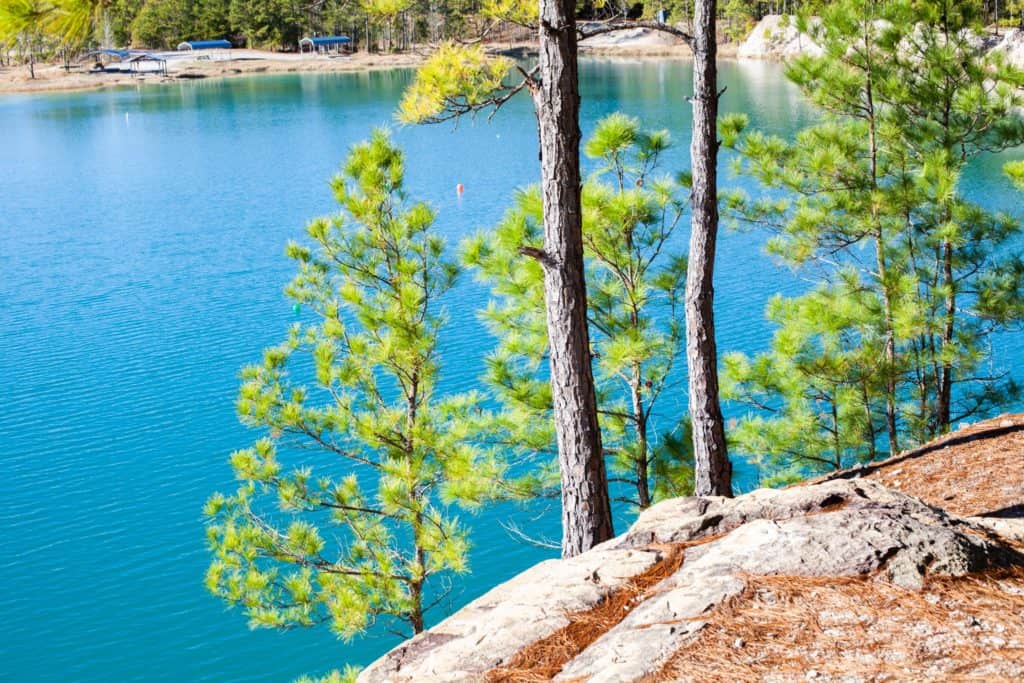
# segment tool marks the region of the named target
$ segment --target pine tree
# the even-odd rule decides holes
[[[600,121],[584,149],[599,165],[582,189],[584,255],[587,275],[588,313],[603,447],[615,480],[630,487],[622,499],[642,509],[650,505],[658,493],[691,491],[692,472],[688,449],[678,449],[677,424],[659,434],[653,418],[656,402],[663,393],[683,345],[682,310],[686,268],[685,258],[668,250],[668,244],[679,225],[687,200],[684,188],[675,180],[656,175],[659,159],[671,142],[666,131],[643,131],[637,119],[615,113]],[[498,348],[488,359],[488,382],[504,408],[490,416],[488,440],[516,449],[524,459],[539,462],[533,483],[538,490],[557,488],[557,477],[552,477],[548,455],[554,451],[554,434],[543,426],[552,423],[553,399],[544,369],[549,347],[543,311],[543,289],[539,264],[520,256],[521,246],[540,247],[542,207],[536,187],[518,192],[515,205],[496,230],[478,235],[466,244],[466,259],[496,296],[485,315],[498,341]]]
[[[731,207],[747,220],[775,233],[768,247],[773,255],[820,278],[820,287],[775,311],[781,327],[771,353],[752,362],[736,356],[729,363],[730,396],[774,415],[773,426],[797,439],[769,448],[764,440],[740,439],[745,449],[760,448],[793,460],[818,455],[801,441],[792,416],[806,413],[807,397],[782,390],[760,368],[835,354],[834,335],[841,333],[844,359],[833,376],[841,421],[828,416],[837,399],[819,400],[815,425],[840,425],[839,445],[863,437],[869,446],[852,457],[874,457],[875,436],[884,434],[889,454],[947,431],[954,423],[1011,401],[1018,388],[985,357],[989,335],[1020,320],[1024,291],[1020,259],[1008,250],[1020,228],[1009,216],[994,214],[966,200],[959,187],[960,176],[971,159],[1024,143],[1024,127],[1018,113],[1023,72],[978,49],[976,18],[969,3],[846,0],[825,12],[815,39],[826,51],[821,57],[801,56],[786,73],[823,112],[822,121],[799,132],[793,143],[758,133],[741,134],[742,116],[724,122],[724,136],[741,153],[740,169],[785,194],[756,200],[734,195]],[[856,311],[840,331],[834,327],[837,311],[849,311],[854,299]],[[804,330],[806,338],[794,346],[785,337],[794,329]],[[815,304],[816,299],[836,301],[836,312]],[[827,430],[821,431],[807,442],[828,442]],[[740,430],[749,438],[754,427]]]
[[[424,629],[426,612],[444,595],[432,587],[436,578],[466,570],[467,531],[446,503],[456,500],[470,507],[489,497],[505,471],[499,460],[467,445],[467,432],[475,411],[472,398],[436,396],[439,367],[437,345],[443,322],[440,301],[456,280],[458,267],[445,259],[442,240],[432,231],[433,212],[423,203],[407,204],[403,190],[403,156],[380,130],[369,141],[355,146],[332,188],[344,212],[335,218],[316,220],[307,228],[313,247],[290,244],[287,251],[300,268],[286,294],[315,315],[315,322],[295,324],[282,344],[266,350],[261,363],[244,368],[237,406],[242,422],[265,433],[254,445],[232,454],[230,462],[241,484],[234,494],[215,494],[207,504],[209,542],[214,558],[206,577],[209,591],[246,611],[254,627],[308,626],[327,621],[339,635],[349,638],[382,619],[417,633]]]
[[[694,55],[693,134],[691,144],[692,176],[692,216],[685,307],[686,313],[687,363],[689,374],[689,411],[693,426],[696,495],[732,496],[731,469],[719,396],[717,348],[715,335],[713,278],[719,220],[717,173],[719,142],[717,135],[719,90],[717,85],[716,42],[716,20],[717,4],[715,0],[695,0],[693,49]]]
[[[537,29],[539,36],[539,63],[529,71],[507,59],[488,57],[480,47],[445,46],[421,68],[399,107],[400,118],[410,122],[439,122],[492,107],[492,113],[523,89],[531,94],[537,116],[544,233],[543,246],[520,245],[520,254],[538,260],[543,274],[548,329],[550,378],[561,475],[564,556],[575,556],[614,535],[590,354],[582,238],[579,103],[577,44],[578,39],[628,27],[643,26],[689,39],[689,35],[672,26],[651,22],[625,22],[622,18],[586,28],[576,23],[576,5],[569,0],[541,0],[538,6],[526,0],[486,0],[481,13],[497,21],[508,21]],[[505,83],[514,68],[522,79],[516,83]]]
[[[614,535],[590,354],[582,233],[578,67],[575,4],[569,0],[541,0],[537,16],[521,8],[521,4],[511,3],[516,12],[537,17],[540,56],[536,67],[528,72],[517,66],[523,78],[519,84],[507,87],[502,81],[513,65],[507,59],[489,60],[478,47],[466,49],[449,45],[425,65],[399,107],[402,119],[417,122],[446,120],[490,106],[498,107],[524,88],[531,94],[537,114],[544,240],[541,246],[520,245],[521,256],[533,259],[540,265],[544,283],[544,307],[547,315],[550,379],[561,476],[563,556],[575,556]]]

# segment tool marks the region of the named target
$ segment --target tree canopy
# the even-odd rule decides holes
[[[726,361],[730,397],[758,409],[734,435],[747,453],[760,454],[775,466],[792,464],[794,477],[823,464],[837,468],[933,438],[961,420],[1003,405],[1018,394],[1005,370],[991,366],[986,351],[990,334],[1021,322],[1024,285],[1022,261],[1011,248],[1021,229],[1016,219],[988,211],[964,197],[959,179],[970,160],[1024,144],[1024,123],[1019,114],[1024,74],[997,54],[982,54],[972,37],[980,19],[975,6],[946,0],[922,2],[847,0],[827,10],[814,36],[826,53],[796,59],[786,74],[823,111],[823,118],[789,141],[754,131],[741,135],[743,116],[724,122],[724,136],[740,152],[740,171],[783,193],[758,199],[734,195],[730,205],[741,220],[770,230],[769,252],[780,260],[814,274],[821,283],[805,296],[773,302],[768,315],[779,327],[770,352],[752,359],[737,355]]]

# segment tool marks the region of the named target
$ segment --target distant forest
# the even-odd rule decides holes
[[[509,4],[508,0],[7,0],[0,5],[0,63],[37,61],[61,54],[66,56],[99,46],[170,49],[185,40],[224,38],[236,46],[288,51],[295,50],[302,36],[348,34],[357,50],[402,51],[413,45],[479,36]],[[742,40],[760,18],[768,14],[817,13],[834,0],[724,0],[718,4],[720,40]],[[664,18],[667,22],[688,28],[693,15],[693,0],[601,1],[585,0],[577,3],[579,19],[598,20],[620,17],[635,19]],[[1024,0],[979,0],[987,24],[1020,25],[1024,19]],[[487,33],[491,40],[531,40],[532,31],[503,21],[499,29]]]

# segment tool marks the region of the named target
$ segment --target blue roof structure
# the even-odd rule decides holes
[[[323,46],[331,46],[345,44],[352,42],[350,37],[346,36],[321,36],[319,37],[315,37],[303,39],[303,41],[318,47]]]
[[[231,41],[222,39],[216,40],[186,41],[177,45],[177,50],[190,50],[213,49],[224,49],[232,47]]]
[[[133,53],[129,49],[100,48],[86,53],[86,57],[89,57],[101,54],[109,56],[117,57],[123,60],[129,58]]]
[[[299,41],[299,48],[306,44],[310,47],[332,47],[336,45],[346,45],[353,40],[347,36],[316,36],[312,38],[304,38]]]

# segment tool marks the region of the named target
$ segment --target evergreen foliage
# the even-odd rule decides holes
[[[685,187],[677,180],[655,175],[660,157],[670,144],[667,131],[644,131],[637,119],[616,113],[601,120],[584,148],[598,166],[583,186],[583,232],[587,277],[588,313],[603,442],[613,479],[630,487],[623,499],[644,509],[659,495],[690,490],[692,474],[688,448],[681,446],[674,422],[660,434],[652,417],[684,342],[680,319],[686,268],[685,257],[671,251],[670,244],[687,202]],[[557,464],[550,456],[555,451],[551,390],[546,374],[548,341],[544,310],[543,276],[539,262],[521,255],[522,246],[538,248],[541,242],[541,196],[536,186],[518,192],[514,207],[494,231],[478,235],[465,245],[465,259],[491,288],[495,298],[484,315],[499,343],[488,359],[486,380],[503,407],[490,415],[488,439],[521,453],[521,458],[538,464],[530,483],[540,492],[557,486]]]
[[[846,0],[826,10],[815,37],[826,54],[797,58],[786,74],[822,111],[822,120],[788,141],[756,132],[740,133],[746,121],[736,116],[723,123],[723,138],[738,150],[740,170],[781,191],[757,200],[734,194],[730,206],[742,219],[774,232],[767,249],[774,257],[819,279],[813,292],[790,301],[774,300],[768,314],[779,326],[771,351],[754,359],[734,355],[725,361],[729,397],[758,409],[733,435],[746,453],[760,453],[783,479],[889,453],[944,433],[958,421],[1005,404],[1017,395],[1017,386],[989,361],[990,335],[1020,322],[1024,298],[1021,259],[1010,250],[1021,228],[1010,216],[990,212],[965,199],[958,181],[970,161],[1024,143],[1024,124],[1018,114],[1024,75],[996,54],[984,55],[974,37],[979,18],[974,5],[946,0]],[[1019,178],[1019,166],[1010,165],[1008,174]]]
[[[443,242],[431,229],[435,214],[423,203],[406,203],[403,188],[403,156],[379,130],[370,141],[355,146],[332,188],[344,212],[335,218],[316,220],[307,228],[313,247],[290,244],[287,251],[300,268],[286,293],[316,316],[316,322],[293,325],[284,343],[266,350],[261,363],[244,368],[237,406],[242,422],[265,433],[254,445],[233,454],[230,461],[241,486],[233,494],[215,494],[207,504],[209,542],[214,558],[206,577],[209,591],[246,611],[253,627],[292,627],[327,622],[341,637],[350,638],[383,618],[421,632],[427,610],[443,596],[445,575],[466,571],[468,532],[448,506],[453,501],[470,508],[489,498],[505,470],[499,459],[467,445],[474,409],[473,396],[440,397],[435,393],[439,374],[437,343],[444,321],[439,302],[455,281],[459,268],[444,257]]]
[[[304,676],[296,680],[294,683],[356,683],[357,678],[360,670],[356,667],[346,666],[342,671],[335,670],[324,676],[314,678],[309,676]]]
[[[481,45],[464,46],[445,42],[417,71],[415,81],[404,93],[398,109],[398,118],[404,122],[415,123],[436,121],[463,113],[471,112],[493,101],[496,93],[505,89],[504,80],[512,67],[512,59],[489,56]]]

